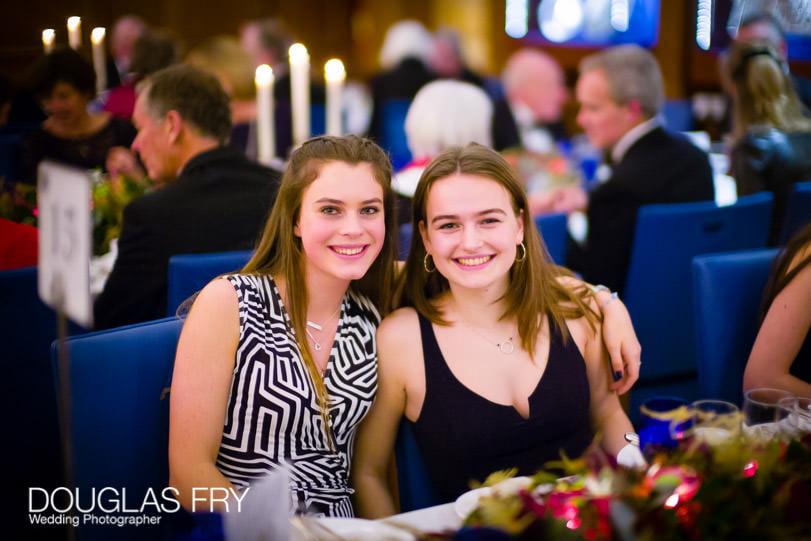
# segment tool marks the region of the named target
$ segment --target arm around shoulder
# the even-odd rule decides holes
[[[235,290],[227,280],[217,279],[207,285],[198,296],[184,325],[178,344],[170,396],[170,423],[169,446],[170,485],[179,491],[178,499],[185,508],[192,509],[192,488],[199,487],[233,489],[231,484],[215,466],[219,450],[239,335],[238,301]]]
[[[602,436],[601,445],[606,452],[614,457],[625,445],[624,434],[633,431],[633,427],[623,409],[616,392],[610,388],[611,380],[611,365],[609,361],[607,351],[603,345],[602,328],[598,326],[597,332],[589,334],[582,351],[586,366],[590,391],[590,408],[592,427],[595,432]]]

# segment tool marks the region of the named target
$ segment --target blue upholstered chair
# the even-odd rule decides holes
[[[398,171],[411,161],[412,156],[408,146],[405,131],[405,120],[410,104],[410,100],[399,99],[395,100],[388,100],[383,103],[381,116],[382,122],[382,128],[381,141],[378,142],[382,148],[390,153],[390,157],[394,170]]]
[[[566,256],[568,239],[567,220],[567,215],[563,213],[542,215],[535,218],[535,224],[545,243],[553,262],[559,265],[564,265]]]
[[[811,182],[803,182],[801,183],[795,183],[789,196],[785,215],[781,229],[779,241],[781,245],[786,243],[796,232],[811,221]]]
[[[404,261],[407,257],[410,251],[411,240],[413,232],[413,228],[411,223],[405,223],[400,225],[398,242],[399,260]]]
[[[692,262],[696,355],[699,384],[702,398],[722,399],[737,404],[742,403],[742,379],[747,359],[759,328],[759,316],[763,293],[778,249],[767,249],[697,256]]]
[[[311,135],[316,136],[321,135],[326,133],[326,106],[323,104],[311,104]]]
[[[688,131],[692,130],[694,125],[692,105],[689,99],[668,99],[664,102],[662,113],[664,117],[666,126],[671,130],[676,131]]]
[[[69,358],[70,418],[72,427],[71,450],[74,483],[85,495],[93,488],[113,487],[120,492],[125,489],[129,507],[139,506],[150,487],[162,503],[161,490],[168,485],[168,443],[169,393],[175,353],[182,322],[175,317],[86,334],[68,339],[63,346]],[[83,525],[76,530],[78,541],[116,539],[161,539],[162,529]],[[60,374],[59,342],[55,342],[52,349],[52,360],[59,390]],[[166,526],[168,517],[163,517],[162,526]]]
[[[252,251],[235,251],[198,254],[185,254],[172,256],[169,261],[168,274],[167,316],[173,316],[182,302],[196,293],[215,277],[222,274],[239,270],[247,263],[253,253]]]
[[[412,431],[412,423],[404,417],[400,423],[395,443],[395,457],[396,461],[399,491],[400,507],[401,512],[405,512],[432,506],[443,503],[437,495],[430,480]]]
[[[0,359],[4,368],[3,385],[0,402],[3,411],[7,413],[4,420],[9,444],[2,446],[2,461],[8,465],[7,476],[9,502],[27,502],[27,489],[34,486],[51,488],[63,485],[56,393],[53,386],[53,375],[50,359],[50,347],[57,334],[57,320],[55,312],[38,298],[37,266],[0,272]],[[84,329],[72,324],[67,327],[70,334],[82,333]],[[20,504],[19,517],[25,517],[25,524],[19,524],[21,529],[31,527]]]
[[[639,210],[624,297],[642,347],[643,363],[639,379],[631,396],[631,416],[638,410],[637,405],[648,394],[673,394],[688,399],[696,398],[698,390],[695,356],[691,276],[692,259],[696,255],[766,247],[773,201],[772,193],[765,192],[739,198],[735,205],[719,207],[713,202],[702,202],[644,206]]]

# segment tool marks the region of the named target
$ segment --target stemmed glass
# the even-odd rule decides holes
[[[778,401],[775,416],[775,421],[779,428],[779,433],[784,440],[788,440],[800,437],[811,432],[811,398],[791,396],[782,398]]]
[[[711,445],[716,445],[740,434],[742,415],[738,407],[730,402],[719,400],[698,400],[691,404],[693,415],[692,437]]]
[[[743,410],[745,424],[744,429],[747,435],[756,439],[770,439],[776,435],[779,429],[779,423],[788,413],[778,409],[778,403],[780,399],[793,397],[792,392],[771,388],[756,388],[748,390],[744,395]]]

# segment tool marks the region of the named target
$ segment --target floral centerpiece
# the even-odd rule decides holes
[[[140,178],[123,174],[110,178],[97,169],[90,173],[93,183],[91,204],[93,224],[93,254],[97,256],[107,253],[110,248],[110,241],[120,236],[123,208],[130,202],[152,189],[153,183],[148,177]],[[37,226],[38,218],[36,186],[22,183],[6,183],[0,194],[0,217],[17,222]]]
[[[591,451],[582,459],[560,461],[549,466],[561,468],[571,475],[562,479],[548,472],[537,473],[524,488],[506,491],[494,490],[480,498],[476,507],[465,520],[463,529],[449,536],[458,539],[487,539],[658,540],[779,540],[811,539],[811,434],[790,442],[752,440],[743,435],[711,446],[704,442],[686,438],[675,450],[654,456],[647,468],[635,469],[618,466],[614,460],[598,451]],[[485,483],[503,480],[504,474],[496,474]]]
[[[111,179],[99,173],[94,174],[92,210],[93,220],[93,241],[94,255],[102,255],[108,252],[110,248],[110,241],[119,237],[121,232],[123,209],[129,202],[141,196],[151,189],[153,184],[149,177],[137,178],[129,175],[121,174]]]

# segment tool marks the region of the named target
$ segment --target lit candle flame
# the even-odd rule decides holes
[[[91,40],[93,44],[97,45],[103,41],[105,37],[106,33],[106,29],[103,27],[97,27],[92,30],[91,35]]]
[[[339,82],[345,80],[346,74],[344,66],[341,60],[337,59],[330,59],[325,65],[325,78],[327,82]]]

